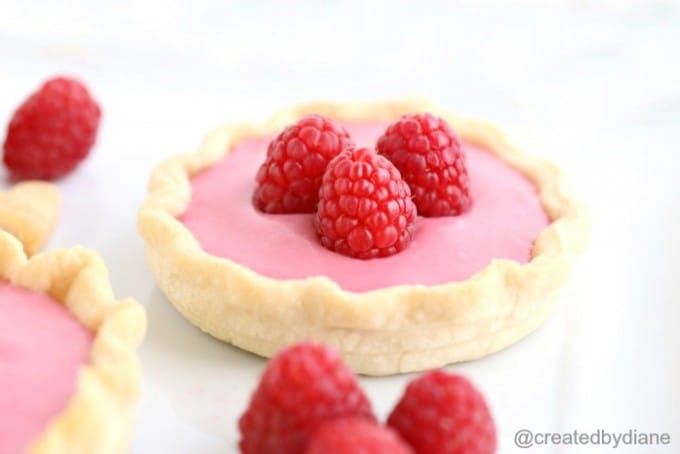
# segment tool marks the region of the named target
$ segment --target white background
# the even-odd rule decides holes
[[[501,124],[531,152],[561,164],[587,202],[593,217],[592,239],[553,318],[525,341],[489,358],[448,368],[469,375],[485,392],[497,420],[501,453],[516,452],[512,437],[517,430],[550,431],[628,430],[670,432],[674,438],[667,449],[620,449],[612,452],[680,452],[680,287],[678,276],[680,218],[678,180],[680,169],[680,3],[671,1],[435,2],[379,1],[278,2],[216,1],[38,1],[0,0],[0,122],[3,129],[15,107],[44,79],[56,73],[76,74],[86,80],[105,110],[97,147],[80,170],[57,183],[63,195],[62,219],[51,243],[52,248],[80,243],[99,251],[108,263],[118,296],[134,296],[149,310],[148,334],[140,352],[146,373],[132,453],[220,453],[236,451],[237,420],[265,362],[205,336],[182,319],[158,291],[144,261],[142,244],[135,230],[135,212],[145,194],[145,182],[154,164],[173,154],[195,149],[206,131],[226,121],[261,120],[287,104],[318,99],[364,99],[422,95],[463,114],[485,117]],[[398,398],[409,376],[361,379],[382,418]],[[541,447],[526,452],[606,452],[604,447]]]

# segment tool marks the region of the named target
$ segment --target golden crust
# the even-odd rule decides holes
[[[14,235],[23,245],[26,253],[29,257],[41,250],[56,224],[60,204],[58,191],[54,186],[48,183],[35,181],[19,183],[7,192],[0,192],[0,228]]]
[[[81,368],[76,389],[66,408],[53,418],[45,430],[32,444],[28,451],[32,454],[75,453],[125,453],[133,419],[132,410],[137,399],[140,377],[140,366],[135,354],[136,348],[141,341],[145,328],[145,315],[140,305],[131,299],[116,301],[109,283],[107,270],[101,259],[94,253],[81,247],[57,250],[27,258],[18,240],[0,229],[0,278],[18,286],[46,294],[65,305],[80,322],[95,333],[89,363]]]
[[[312,339],[335,346],[357,372],[370,375],[383,375],[421,370],[481,357],[506,347],[521,339],[542,323],[551,312],[560,289],[567,279],[575,257],[585,246],[589,228],[588,217],[582,205],[572,198],[561,174],[555,166],[527,156],[510,144],[499,130],[489,124],[452,115],[427,102],[409,100],[377,103],[319,103],[303,105],[282,111],[264,125],[228,125],[209,134],[198,152],[178,156],[158,165],[149,182],[149,195],[139,211],[138,228],[145,242],[148,261],[162,291],[183,315],[200,328],[219,339],[268,358],[285,345],[304,339]],[[538,234],[533,248],[531,261],[524,265],[508,260],[496,260],[468,280],[432,286],[399,286],[361,293],[347,292],[324,276],[298,280],[278,280],[262,276],[237,263],[205,253],[190,232],[175,218],[187,208],[191,195],[190,177],[220,160],[241,139],[273,134],[307,113],[314,112],[344,121],[393,121],[403,113],[428,111],[447,119],[465,140],[485,147],[522,172],[535,183],[543,206],[553,222]]]

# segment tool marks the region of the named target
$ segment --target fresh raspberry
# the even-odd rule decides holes
[[[323,246],[329,249],[352,257],[364,259],[389,256],[403,250],[408,244],[412,235],[416,212],[408,185],[403,181],[399,172],[391,162],[368,148],[345,150],[328,164],[319,193],[318,211],[314,219],[315,227]]]
[[[378,140],[376,150],[390,159],[400,171],[405,181],[409,184],[419,214],[425,216],[454,216],[463,213],[470,207],[469,180],[464,157],[459,138],[447,122],[428,113],[401,116],[399,120],[389,126],[384,134]]]
[[[4,162],[15,179],[53,179],[69,173],[87,156],[95,141],[101,113],[99,106],[82,83],[76,80],[64,77],[57,77],[47,81],[37,92],[33,94],[16,110],[9,126],[4,146]]]
[[[413,454],[412,450],[399,436],[397,432],[389,428],[381,426],[361,418],[343,418],[326,422],[319,428],[306,450],[304,454]]]
[[[496,449],[496,434],[494,422],[484,398],[471,382],[462,376],[436,370],[425,374],[410,383],[401,399],[388,418],[387,424],[398,431],[402,437],[420,454],[493,454]]]
[[[314,433],[323,422],[340,417],[353,416],[375,421],[369,401],[360,388],[355,375],[342,361],[338,354],[327,347],[311,343],[301,343],[281,351],[273,358],[266,369],[246,411],[238,421],[241,434],[240,449],[245,454],[265,454],[270,453],[287,454],[302,453]]]
[[[256,177],[257,185],[253,198],[256,206],[265,213],[311,213],[315,211],[318,200],[318,192],[324,172],[330,160],[353,144],[347,131],[332,121],[319,115],[309,114],[296,123],[286,128],[269,144],[266,159],[259,169]]]

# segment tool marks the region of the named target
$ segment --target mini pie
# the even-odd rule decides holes
[[[29,257],[41,250],[49,235],[53,230],[57,220],[59,209],[59,195],[55,187],[48,183],[35,181],[16,184],[11,190],[4,192],[0,191],[0,228],[10,233],[19,239]]]
[[[289,343],[310,339],[333,345],[357,372],[370,375],[383,375],[422,370],[485,356],[515,343],[539,326],[550,313],[577,255],[586,244],[589,222],[583,206],[572,197],[557,167],[523,154],[490,124],[453,115],[425,101],[403,101],[372,103],[319,103],[285,109],[263,125],[238,124],[226,126],[209,134],[198,152],[177,156],[156,167],[149,184],[149,195],[139,211],[138,228],[145,242],[148,261],[163,293],[190,322],[219,339],[268,358]],[[345,125],[359,146],[372,146],[388,124],[407,113],[429,112],[447,120],[460,135],[468,158],[473,203],[469,213],[453,218],[418,218],[410,247],[391,257],[364,261],[343,256],[324,249],[315,238],[309,214],[270,215],[258,211],[251,202],[256,170],[273,135],[308,113],[317,113]]]
[[[0,230],[0,371],[0,447],[0,452],[61,453],[112,453],[125,452],[132,425],[133,408],[137,398],[140,368],[135,352],[145,330],[145,316],[141,306],[131,299],[116,301],[109,283],[107,268],[96,254],[81,247],[56,250],[27,258],[20,242],[6,231]],[[17,233],[20,238],[36,238],[21,230]]]

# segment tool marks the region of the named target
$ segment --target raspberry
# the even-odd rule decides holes
[[[353,257],[365,259],[392,255],[404,249],[411,239],[416,213],[409,188],[394,165],[384,157],[367,148],[345,150],[328,164],[319,193],[318,211],[314,219],[315,228],[320,238],[322,245],[331,250]]]
[[[296,123],[286,128],[269,144],[266,159],[259,169],[256,177],[257,185],[253,198],[256,206],[265,213],[311,213],[315,211],[318,200],[318,192],[324,172],[330,160],[346,148],[353,145],[347,131],[327,118],[314,114],[309,114]]]
[[[95,141],[101,113],[99,106],[91,96],[86,87],[77,80],[63,77],[57,77],[47,81],[38,91],[30,96],[15,112],[10,123],[4,145],[4,162],[15,179],[53,179],[69,173],[87,156]]]
[[[454,216],[463,213],[470,207],[469,182],[464,156],[459,139],[447,122],[428,113],[401,116],[399,120],[389,126],[384,134],[378,140],[376,150],[390,159],[401,172],[405,181],[409,184],[419,214],[425,216]]]
[[[424,374],[410,383],[401,399],[390,415],[387,424],[398,431],[401,435],[418,453],[459,454],[493,454],[496,448],[496,434],[494,422],[483,396],[467,379],[459,375],[449,374],[444,371],[438,370]]]
[[[340,417],[353,416],[375,421],[369,401],[360,388],[354,374],[342,361],[337,353],[326,347],[311,343],[301,343],[281,351],[273,358],[265,371],[246,411],[238,421],[241,434],[240,449],[245,454],[265,454],[269,453],[288,454],[303,452],[310,438],[323,422]]]
[[[398,433],[389,428],[381,426],[361,418],[343,418],[326,422],[319,428],[306,450],[304,454],[354,454],[358,453],[367,454],[409,454],[413,453],[410,447],[399,437]]]

